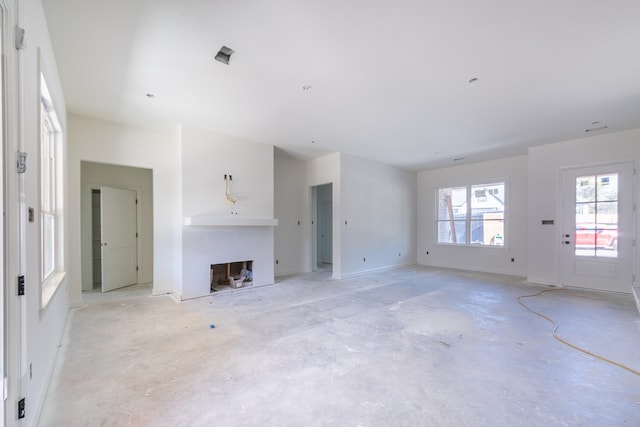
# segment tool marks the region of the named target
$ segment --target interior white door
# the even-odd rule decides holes
[[[633,226],[634,204],[634,180],[633,165],[629,163],[617,164],[567,170],[564,173],[564,216],[562,237],[564,281],[565,285],[610,291],[630,293],[633,282],[633,249],[634,235]]]
[[[130,190],[101,187],[100,191],[101,199],[101,251],[102,273],[102,292],[108,291],[137,283],[137,246],[136,242],[137,236],[136,193]]]
[[[327,264],[332,264],[332,202],[324,202],[321,204],[319,225],[321,247],[320,262]]]

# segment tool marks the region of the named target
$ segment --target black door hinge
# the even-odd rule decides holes
[[[18,295],[21,296],[25,295],[25,276],[23,275],[19,276],[18,277]]]
[[[26,414],[26,400],[27,399],[23,398],[18,401],[18,419],[22,419],[25,418]]]

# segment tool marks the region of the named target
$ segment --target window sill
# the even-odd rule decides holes
[[[478,248],[499,249],[509,249],[508,245],[495,245],[473,244],[456,244],[452,243],[436,242],[438,243],[434,243],[438,246],[450,247],[471,248]]]
[[[67,273],[63,271],[56,271],[46,280],[42,286],[41,295],[41,310],[45,310],[48,304],[53,297],[63,281]]]

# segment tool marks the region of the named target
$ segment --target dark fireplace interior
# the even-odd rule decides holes
[[[212,293],[222,291],[252,286],[253,282],[253,276],[252,267],[253,261],[241,261],[236,262],[217,264],[211,264],[210,269],[210,289]]]

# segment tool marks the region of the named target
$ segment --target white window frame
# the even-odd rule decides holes
[[[40,106],[39,110],[40,118],[39,149],[40,193],[40,249],[41,309],[46,307],[65,277],[64,254],[64,246],[63,242],[64,234],[62,213],[63,209],[63,169],[62,130],[44,77],[41,73],[40,84]]]
[[[509,221],[508,218],[509,208],[508,204],[509,198],[509,183],[507,178],[498,178],[489,180],[480,180],[468,183],[453,185],[444,185],[436,187],[435,192],[435,244],[439,245],[459,247],[472,247],[498,249],[507,248],[509,235],[508,228]],[[496,185],[501,184],[504,186],[503,215],[503,245],[475,244],[471,242],[472,204],[472,199],[475,197],[473,193],[474,187]],[[465,242],[454,243],[450,242],[439,242],[439,228],[440,222],[451,220],[449,219],[444,220],[440,218],[440,191],[448,189],[459,189],[466,188],[466,207],[465,228]]]

